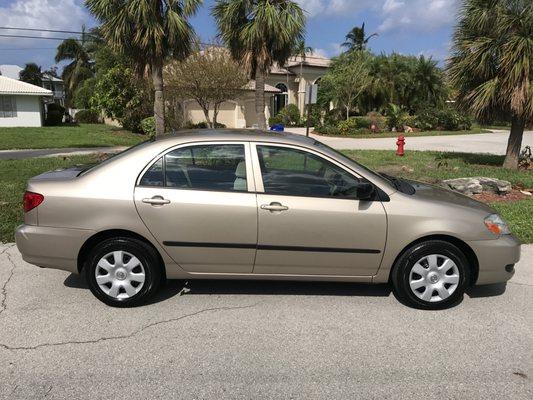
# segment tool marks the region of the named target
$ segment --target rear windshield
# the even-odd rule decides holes
[[[98,162],[93,163],[82,166],[80,173],[76,176],[81,176],[86,174],[90,172],[98,167],[102,166],[113,160],[114,160],[148,144],[153,142],[153,139],[149,139],[139,143],[120,152],[115,153],[104,159]]]

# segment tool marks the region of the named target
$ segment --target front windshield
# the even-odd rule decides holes
[[[393,182],[389,177],[374,171],[352,159],[346,156],[346,155],[339,151],[321,142],[315,140],[313,144],[317,147],[321,149],[334,153],[338,157],[349,163],[354,163],[360,168],[364,170],[371,175],[380,179],[386,180],[388,182],[392,185],[395,186]]]

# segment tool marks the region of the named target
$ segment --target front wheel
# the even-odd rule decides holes
[[[425,309],[439,309],[446,308],[459,302],[463,297],[469,278],[470,271],[467,259],[461,250],[449,242],[435,240],[419,243],[408,249],[398,260],[393,268],[392,281],[394,291],[398,298],[413,307]]]
[[[86,278],[91,291],[98,299],[111,306],[120,307],[129,307],[143,304],[158,290],[161,279],[161,274],[157,254],[152,247],[141,241],[129,238],[112,238],[99,243],[91,252],[85,265]]]

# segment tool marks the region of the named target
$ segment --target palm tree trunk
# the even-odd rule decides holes
[[[504,159],[503,167],[509,169],[517,169],[523,134],[525,126],[525,120],[517,116],[513,115],[512,120],[510,135],[508,141],[505,160]]]
[[[164,134],[165,130],[165,118],[163,86],[163,60],[156,60],[152,65],[152,77],[154,88],[154,115],[156,131],[156,136]]]
[[[266,130],[267,126],[266,127],[265,108],[265,100],[264,96],[265,88],[265,78],[262,72],[258,70],[255,77],[256,84],[255,97],[255,107],[259,129]]]

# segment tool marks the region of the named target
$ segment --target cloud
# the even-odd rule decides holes
[[[460,0],[387,0],[383,3],[382,10],[383,19],[378,29],[379,32],[405,31],[430,31],[438,29],[444,26],[449,26],[454,20],[459,6]]]
[[[368,8],[373,8],[376,2],[375,0],[356,0],[358,1],[350,0],[296,0],[311,18],[317,16],[323,15],[325,14],[331,16],[352,15]]]
[[[26,28],[36,28],[60,30],[70,30],[79,31],[83,23],[89,19],[88,15],[80,1],[72,0],[14,0],[7,4],[3,2],[0,8],[0,20],[2,26]],[[0,44],[4,46],[9,45],[9,47],[56,47],[59,42],[50,40],[30,39],[4,38],[0,37]],[[58,37],[69,36],[55,33],[6,30],[2,30],[1,34],[9,34],[54,37]]]

